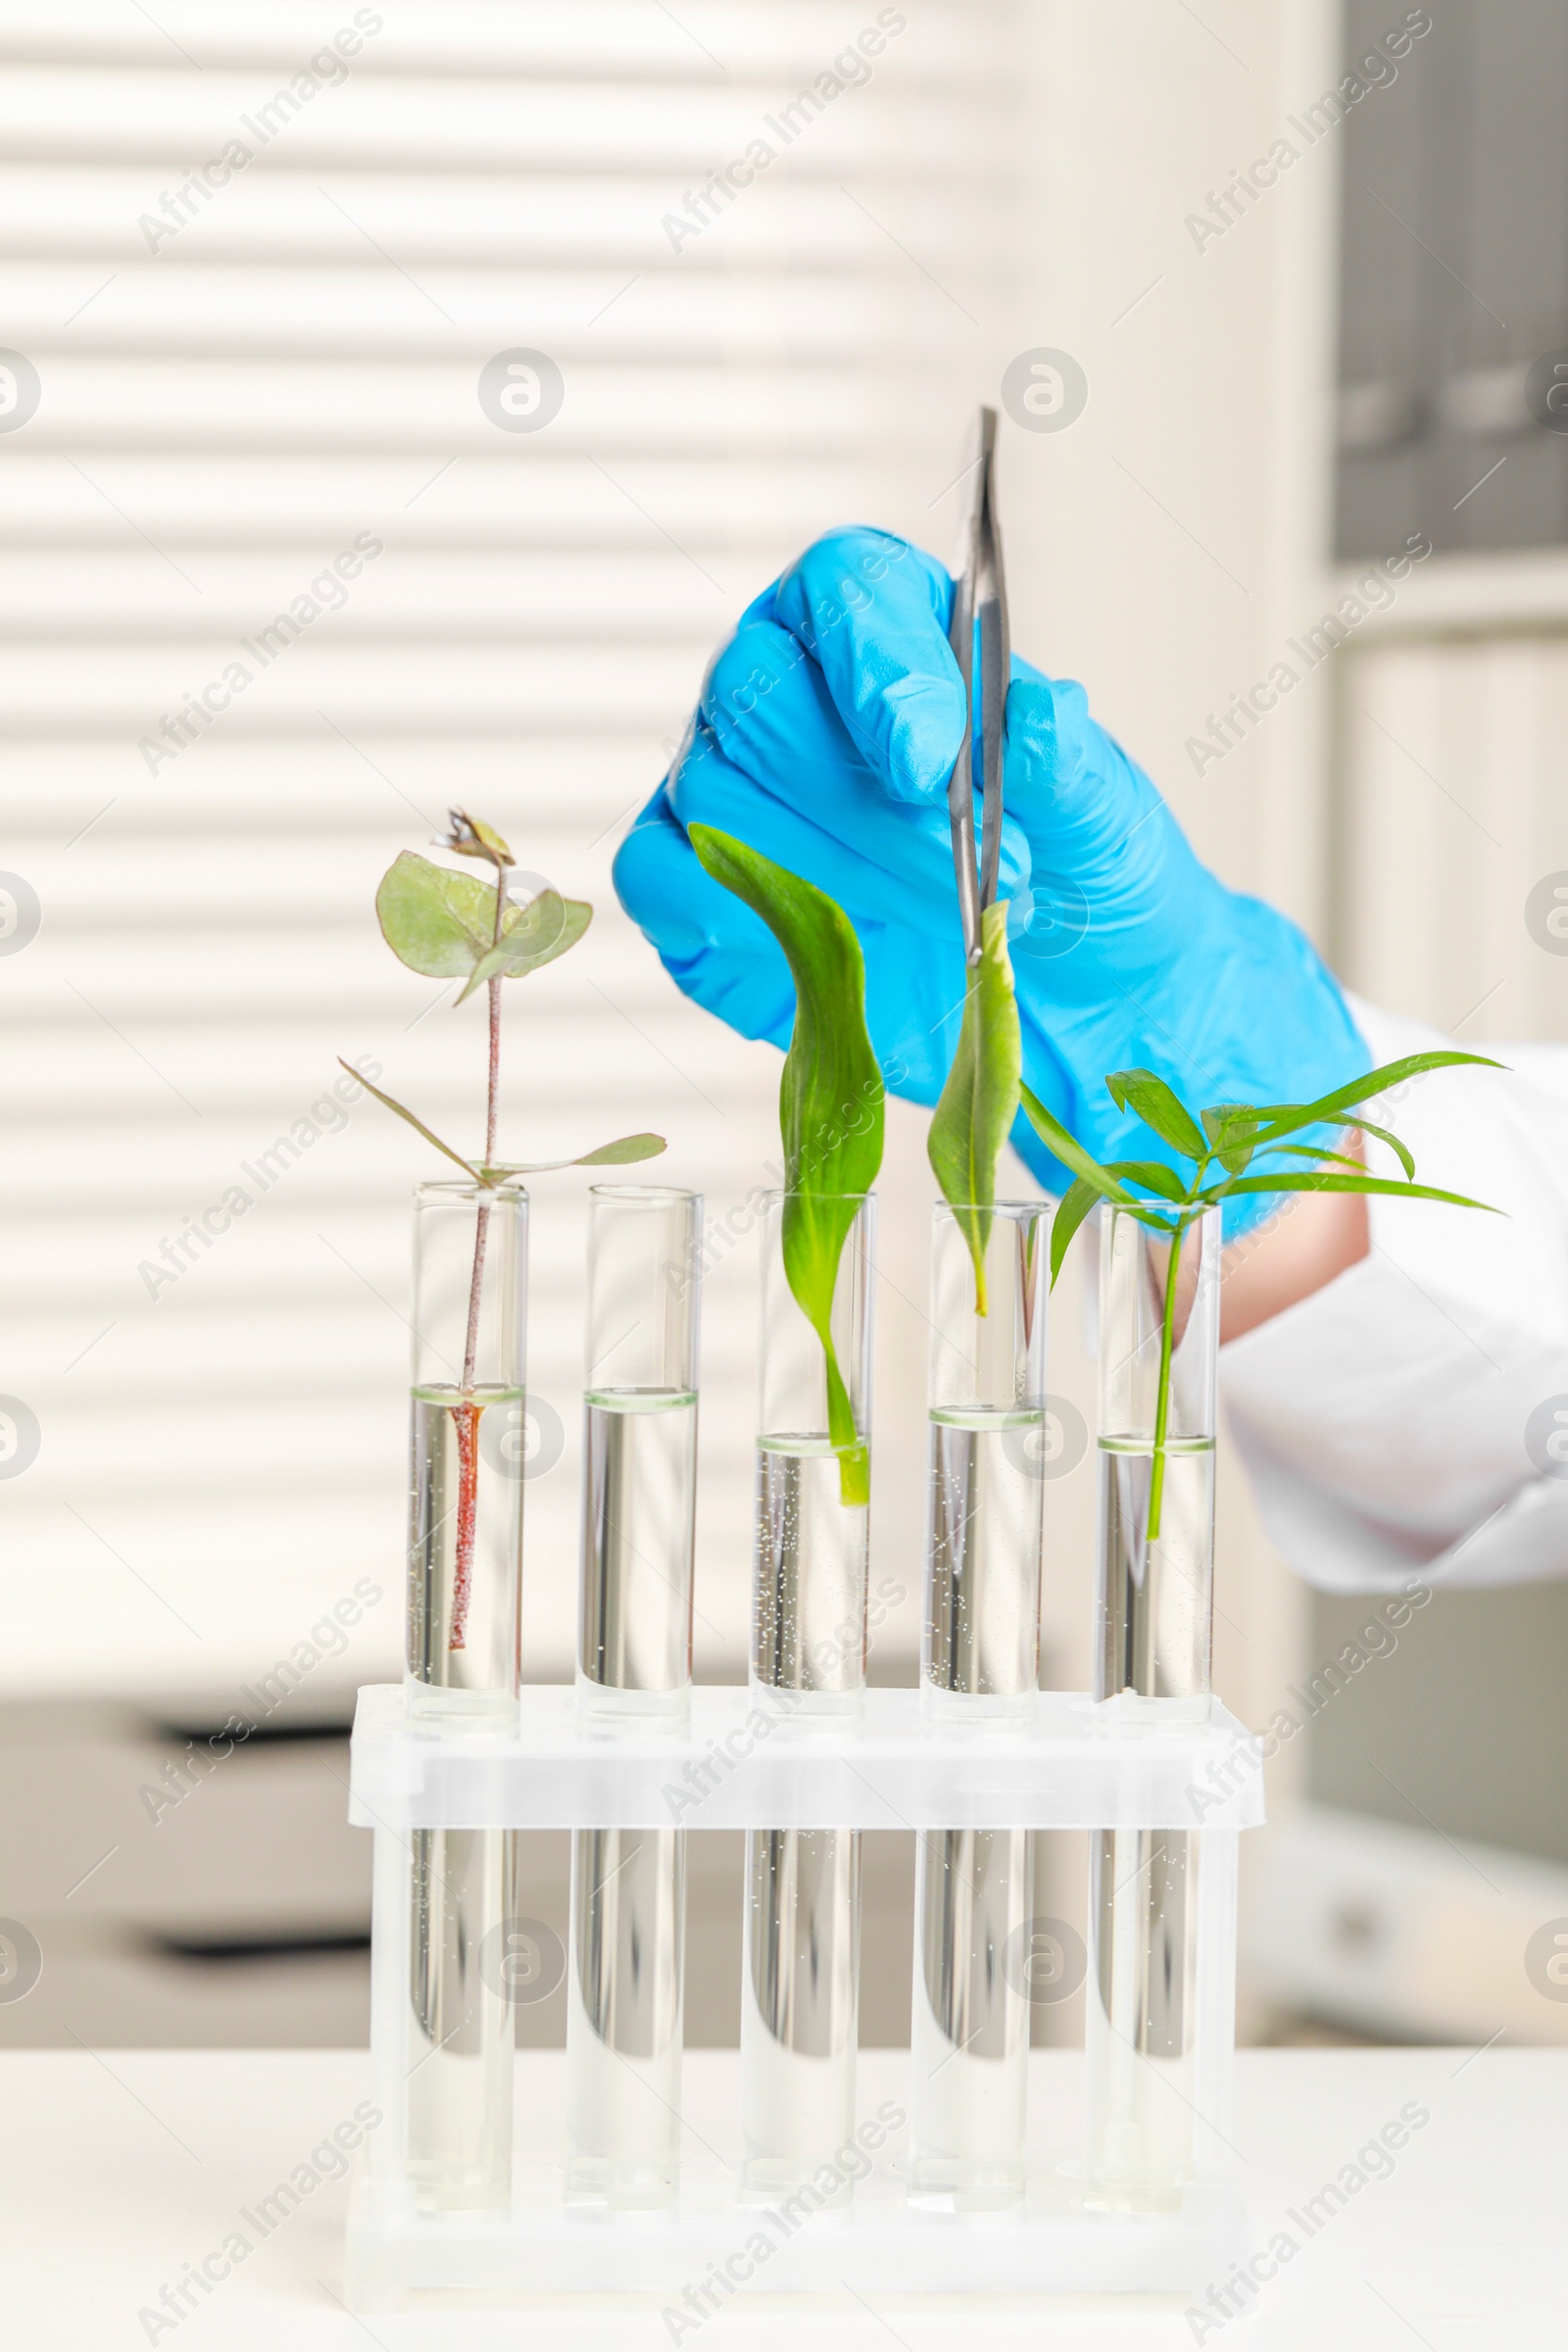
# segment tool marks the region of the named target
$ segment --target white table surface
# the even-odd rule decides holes
[[[703,2352],[733,2346],[868,2352],[900,2342],[910,2352],[982,2343],[988,2352],[1056,2352],[1056,2346],[1148,2352],[1199,2342],[1284,2352],[1563,2352],[1568,2345],[1568,2050],[1251,2050],[1239,2054],[1236,2133],[1255,2247],[1285,2229],[1302,2243],[1251,2316],[1199,2331],[1179,2306],[1053,2305],[1045,2314],[975,2309],[727,2307],[702,2326]],[[139,2317],[189,2265],[202,2259],[370,2092],[365,2052],[68,2051],[0,2054],[0,2343],[7,2352],[129,2352],[148,2344],[225,2352],[484,2352],[607,2346],[660,2352],[672,2338],[657,2312],[568,2315],[527,2308],[356,2318],[340,2305],[344,2185],[326,2181],[178,2325],[153,2329]],[[1371,2180],[1309,2240],[1289,2218],[1413,2099],[1431,2116],[1395,2158],[1391,2177]],[[686,2102],[695,2125],[722,2140],[734,2107],[734,2053],[690,2055]],[[1077,2109],[1082,2066],[1073,2053],[1037,2053],[1031,2116]],[[518,2081],[550,2131],[563,2105],[564,2058],[538,2052]],[[902,2094],[906,2059],[897,2051],[862,2054],[860,2103]]]

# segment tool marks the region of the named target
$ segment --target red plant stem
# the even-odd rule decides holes
[[[466,1626],[471,1591],[472,1558],[474,1549],[477,1494],[477,1437],[479,1406],[469,1398],[463,1398],[454,1407],[460,1475],[457,1520],[457,1557],[449,1649],[454,1652],[466,1648]]]
[[[460,1470],[457,1523],[457,1548],[449,1650],[463,1650],[471,1592],[473,1556],[476,1539],[479,1407],[474,1398],[478,1332],[490,1209],[488,1197],[477,1203],[475,1242],[466,1325],[462,1395],[455,1410]],[[501,983],[499,975],[488,983],[489,1039],[485,1168],[493,1165],[497,1143],[500,1054]],[[498,869],[495,937],[499,943],[506,901],[503,876]]]

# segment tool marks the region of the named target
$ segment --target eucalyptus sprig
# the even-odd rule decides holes
[[[497,877],[493,885],[408,852],[401,853],[378,886],[375,905],[382,935],[402,963],[426,977],[463,980],[459,1004],[483,985],[489,989],[489,1059],[485,1150],[475,1162],[454,1149],[405,1105],[373,1086],[368,1091],[487,1190],[511,1176],[580,1164],[617,1164],[654,1156],[664,1149],[663,1139],[648,1133],[628,1136],[574,1158],[497,1164],[496,1152],[499,1101],[501,981],[525,976],[564,956],[581,940],[593,916],[591,904],[564,898],[548,886],[520,906],[506,894],[506,874],[515,864],[508,845],[492,827],[461,810],[452,810],[449,835],[438,847],[490,863]]]
[[[1054,1287],[1071,1238],[1101,1200],[1108,1201],[1168,1241],[1147,1528],[1149,1542],[1160,1533],[1180,1253],[1188,1231],[1206,1210],[1235,1196],[1326,1193],[1391,1196],[1484,1209],[1491,1205],[1415,1182],[1414,1158],[1397,1134],[1353,1113],[1358,1105],[1430,1071],[1453,1065],[1502,1066],[1488,1057],[1446,1050],[1402,1057],[1308,1103],[1212,1104],[1195,1117],[1168,1084],[1144,1067],[1112,1073],[1104,1083],[1118,1109],[1128,1110],[1192,1168],[1187,1178],[1160,1158],[1097,1162],[1024,1084],[1020,1090],[1023,1110],[1044,1143],[1075,1178],[1053,1218],[1051,1267]],[[1329,1146],[1288,1141],[1321,1124],[1355,1129],[1388,1145],[1404,1170],[1403,1181],[1374,1176],[1354,1156]],[[1257,1161],[1280,1158],[1308,1164],[1261,1170]]]
[[[493,1193],[512,1176],[581,1164],[620,1164],[652,1157],[664,1150],[664,1138],[649,1133],[626,1136],[572,1158],[502,1164],[497,1157],[503,980],[526,976],[569,951],[581,939],[592,917],[592,906],[545,888],[520,906],[510,898],[507,883],[515,862],[508,844],[491,826],[463,810],[453,809],[441,849],[490,867],[492,882],[407,852],[400,854],[378,886],[375,904],[382,934],[401,963],[428,978],[464,980],[459,1004],[483,985],[488,991],[488,1059],[484,1152],[471,1160],[436,1135],[414,1111],[353,1071],[371,1094],[462,1170],[479,1190],[461,1387],[454,1410],[460,1468],[455,1581],[449,1647],[464,1648],[476,1527],[479,1414],[475,1378],[482,1286]]]
[[[688,838],[707,872],[760,915],[780,942],[796,985],[796,1018],[781,1079],[780,1119],[786,1174],[781,1240],[786,1280],[823,1348],[830,1441],[839,1460],[841,1501],[859,1506],[869,1502],[869,1453],[858,1430],[832,1338],[832,1310],[839,1264],[862,1196],[870,1190],[882,1162],[885,1085],[865,1026],[863,959],[856,934],[842,908],[824,893],[725,832],[693,823]]]

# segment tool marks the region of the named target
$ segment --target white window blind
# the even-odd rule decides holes
[[[1010,349],[999,253],[1011,141],[1005,10],[587,0],[564,6],[159,7],[69,0],[0,10],[0,342],[36,370],[36,411],[0,434],[1,927],[0,1384],[27,1467],[0,1478],[2,1674],[11,1689],[224,1690],[290,1653],[362,1579],[382,1592],[320,1686],[395,1666],[402,1603],[409,1188],[436,1164],[378,1105],[332,1102],[337,1055],[364,1056],[442,1133],[471,1140],[481,1113],[482,1015],[400,969],[375,933],[370,899],[384,865],[466,804],[503,828],[524,866],[596,903],[596,925],[569,960],[508,992],[503,1147],[531,1156],[653,1125],[672,1143],[660,1173],[703,1188],[719,1216],[766,1177],[778,1063],[684,1003],[614,905],[608,870],[618,833],[659,777],[715,641],[750,596],[820,527],[872,517],[948,549],[967,413]],[[533,1672],[568,1670],[575,1595],[582,1181],[536,1182],[530,1386],[561,1422],[561,1458],[528,1489],[525,1639]],[[749,1569],[753,1342],[750,1246],[720,1250],[707,1306],[698,1646],[709,1667],[741,1651]],[[503,431],[479,405],[480,368],[515,348],[544,351],[562,371],[561,411],[538,432]],[[0,428],[28,404],[28,369],[0,359]]]

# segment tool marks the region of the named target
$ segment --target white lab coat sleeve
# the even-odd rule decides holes
[[[1568,1046],[1480,1046],[1508,1069],[1442,1069],[1366,1107],[1368,1115],[1400,1135],[1414,1155],[1418,1180],[1495,1205],[1504,1215],[1372,1197],[1369,1255],[1319,1292],[1221,1349],[1219,1373],[1228,1423],[1250,1471],[1264,1524],[1287,1563],[1317,1587],[1342,1592],[1393,1591],[1414,1578],[1431,1587],[1493,1584],[1568,1575]],[[1351,1001],[1375,1065],[1455,1042],[1420,1024]],[[1401,1174],[1386,1146],[1368,1145],[1375,1173]]]

